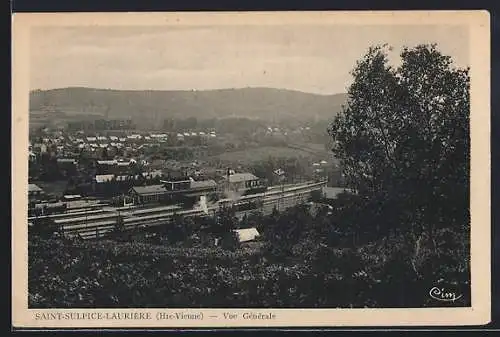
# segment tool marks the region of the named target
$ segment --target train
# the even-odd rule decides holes
[[[45,216],[63,213],[67,211],[68,208],[66,203],[60,202],[56,202],[54,203],[46,203],[36,204],[28,208],[28,216],[32,217],[37,216]]]

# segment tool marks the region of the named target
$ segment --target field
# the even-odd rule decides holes
[[[271,157],[278,158],[295,158],[304,157],[313,160],[320,160],[324,159],[328,160],[331,156],[324,148],[320,149],[316,147],[310,147],[308,143],[307,148],[297,149],[299,148],[267,146],[238,151],[226,152],[217,156],[217,158],[224,162],[237,162],[242,164],[246,164],[255,162],[264,161]]]

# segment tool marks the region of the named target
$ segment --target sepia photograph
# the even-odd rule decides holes
[[[474,115],[470,97],[484,109],[489,107],[489,76],[488,64],[478,64],[477,27],[489,34],[489,17],[483,13],[458,14],[428,15],[429,24],[422,17],[397,15],[369,14],[353,14],[351,24],[347,14],[288,14],[196,13],[152,15],[149,22],[144,12],[126,24],[133,14],[116,14],[117,20],[103,24],[102,16],[62,14],[60,23],[42,16],[24,17],[23,50],[12,58],[22,70],[13,73],[14,81],[22,76],[23,90],[14,92],[24,102],[15,123],[24,123],[17,132],[16,155],[19,160],[12,170],[25,185],[14,187],[17,220],[13,247],[26,255],[13,264],[26,288],[14,295],[34,313],[29,319],[45,325],[58,321],[111,320],[120,325],[125,320],[155,320],[157,324],[193,324],[208,320],[243,320],[255,325],[292,324],[280,322],[278,309],[418,309],[447,310],[472,308],[476,296],[471,285],[474,273],[489,283],[489,153],[474,157],[481,161],[474,167],[471,143],[489,151],[489,110]],[[476,227],[485,234],[475,236],[476,248],[483,246],[483,270],[472,270],[472,233]],[[473,197],[480,204],[472,217],[471,179],[486,180]],[[121,311],[117,309],[165,309],[169,312]],[[478,168],[479,178],[472,178],[471,167]],[[203,309],[225,309],[209,315]],[[83,309],[77,312],[44,309]],[[489,62],[489,44],[484,47]]]

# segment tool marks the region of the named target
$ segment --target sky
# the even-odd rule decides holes
[[[116,27],[39,27],[31,31],[30,50],[30,86],[31,90],[70,87],[87,87],[132,90],[201,90],[226,88],[267,87],[287,89],[320,94],[345,93],[352,79],[349,73],[371,45],[387,43],[395,49],[390,59],[397,64],[399,50],[404,46],[412,47],[422,43],[436,43],[441,52],[452,57],[459,67],[469,66],[468,26],[416,26],[310,25],[256,26],[247,25],[217,26]]]

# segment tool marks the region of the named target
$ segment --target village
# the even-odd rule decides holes
[[[311,200],[311,194],[316,192],[328,199],[342,192],[343,188],[327,187],[329,177],[321,174],[328,163],[325,159],[310,164],[312,174],[290,178],[284,168],[275,168],[272,172],[271,180],[256,175],[240,165],[231,166],[197,159],[206,157],[202,153],[221,140],[233,136],[229,133],[221,136],[214,130],[191,132],[166,133],[141,131],[102,132],[89,135],[82,131],[69,132],[63,128],[52,130],[46,128],[38,132],[40,137],[32,137],[29,146],[30,177],[28,187],[28,213],[30,227],[42,222],[46,226],[47,220],[57,232],[71,237],[90,238],[104,237],[115,230],[118,224],[123,224],[125,229],[134,229],[160,225],[172,220],[176,215],[216,217],[223,209],[233,209],[239,219],[251,212],[270,214],[274,210],[283,210]],[[235,231],[244,237],[243,241],[255,239],[259,233],[253,228],[242,228]],[[174,152],[179,149],[191,149],[194,153],[190,159],[178,153],[168,160],[159,154]],[[281,131],[277,128],[268,127],[267,132],[273,134]]]

